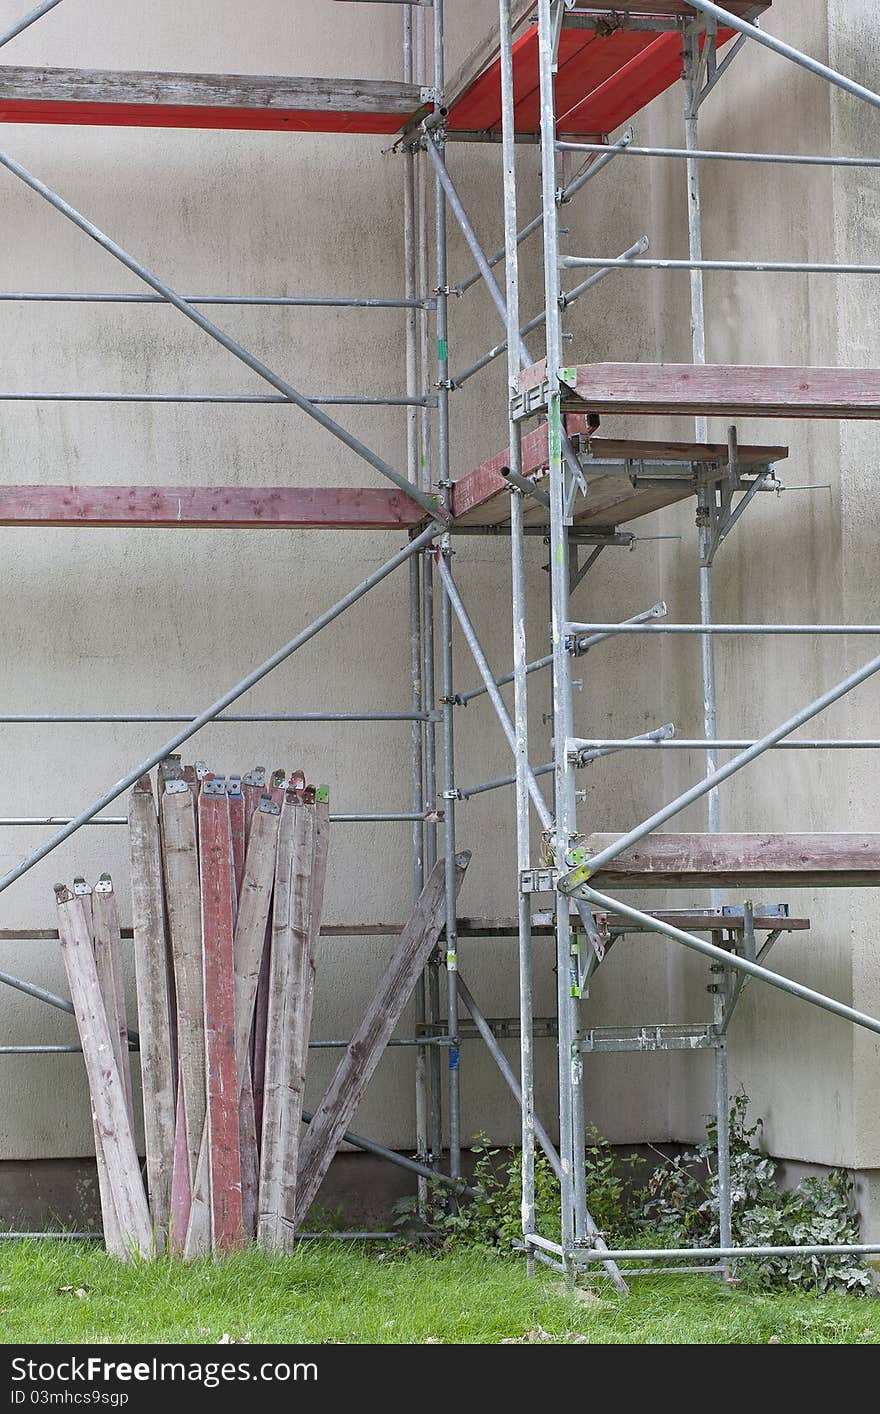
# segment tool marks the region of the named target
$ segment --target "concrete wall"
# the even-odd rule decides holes
[[[8,709],[199,708],[400,545],[396,534],[4,531],[1,637]],[[183,292],[402,293],[402,168],[380,139],[16,126],[3,134],[6,147]],[[371,484],[371,472],[293,410],[5,404],[0,425],[1,474],[6,481]],[[790,442],[784,479],[832,488],[761,498],[716,561],[717,618],[877,621],[870,425],[743,423],[741,438]],[[234,0],[134,8],[95,0],[87,28],[75,6],[60,8],[8,48],[8,62],[398,77],[400,16],[394,6],[297,5],[255,0],[246,17]],[[750,1092],[777,1153],[817,1162],[880,1167],[880,1129],[873,1100],[877,1044],[843,1024],[752,986],[733,1031],[733,1077]],[[4,387],[259,391],[259,382],[168,310],[4,305]],[[872,174],[713,164],[703,167],[704,253],[806,259],[875,259],[878,197]],[[709,356],[715,362],[877,364],[874,286],[856,278],[716,275],[706,279]],[[871,151],[871,111],[762,50],[747,49],[700,113],[703,145],[771,150]],[[389,581],[251,695],[255,709],[408,705],[405,578]],[[307,392],[403,391],[403,320],[399,314],[224,310],[221,322]],[[392,725],[345,729],[215,726],[201,735],[197,754],[224,768],[301,763],[330,785],[336,808],[409,808],[408,728]],[[622,736],[674,718],[679,734],[702,734],[697,642],[625,640],[582,659],[575,728]],[[160,727],[7,728],[0,814],[71,812],[161,739]],[[734,781],[723,797],[726,828],[871,829],[876,768],[864,757],[779,754]],[[719,646],[720,733],[746,736],[781,719],[869,654],[862,641],[748,639]],[[712,1089],[706,1058],[594,1058],[587,1070],[588,1117],[615,1142],[692,1138],[700,1132]],[[684,164],[619,159],[566,210],[571,253],[615,254],[646,232],[657,254],[686,255]],[[569,325],[578,359],[689,360],[687,275],[631,272],[608,279],[577,306]],[[696,537],[692,505],[640,521],[644,544],[603,554],[573,603],[582,617],[622,617],[665,597],[673,620],[696,618]],[[879,1006],[872,892],[787,895],[815,926],[776,947],[777,966],[868,1011]],[[4,180],[3,288],[135,289],[134,280],[8,176]],[[78,1058],[5,1059],[0,1149],[5,1157],[79,1156],[92,1144]],[[657,938],[621,942],[598,977],[588,1013],[595,1024],[708,1016],[707,970]],[[325,916],[334,922],[402,917],[409,901],[408,827],[336,829]],[[628,828],[702,772],[699,759],[618,757],[585,774],[584,828]],[[460,808],[458,841],[475,852],[461,907],[473,915],[514,913],[513,801],[499,791]],[[805,6],[778,0],[766,27],[869,83],[876,53],[868,3]],[[52,881],[109,867],[128,906],[125,831],[87,830],[2,897],[1,926],[52,924]],[[314,1034],[348,1035],[392,943],[375,940],[328,943],[321,959]],[[506,666],[511,653],[506,544],[460,540],[454,570],[494,664]],[[503,444],[504,359],[453,397],[453,475],[460,475]],[[400,1147],[413,1145],[412,1055],[398,1050],[383,1061],[354,1127]],[[489,1058],[470,1043],[463,1057],[463,1131],[516,1139],[518,1117]],[[459,143],[449,159],[480,238],[492,249],[501,241],[499,152]],[[512,943],[463,942],[462,970],[490,1014],[516,1010],[516,966]],[[458,718],[458,781],[465,783],[509,770],[507,751],[485,699]],[[498,319],[480,287],[451,309],[451,367],[467,365],[497,338]],[[69,1039],[71,1023],[8,991],[0,995],[0,1034],[8,1041]],[[404,414],[348,409],[340,417],[398,467],[405,462]],[[447,3],[450,72],[495,14],[494,0]],[[545,652],[548,605],[544,546],[528,546],[529,648]],[[637,118],[637,141],[682,143],[682,93],[675,89]],[[0,966],[65,990],[53,946],[3,946]],[[869,685],[816,727],[834,734],[876,735],[876,688]],[[533,760],[548,759],[547,684],[532,680]],[[523,313],[541,305],[540,242],[523,249]],[[522,219],[537,210],[539,185],[535,150],[520,149]],[[539,1106],[548,1115],[556,1102],[554,1048],[538,1042]],[[537,1013],[554,1009],[551,945],[537,944]],[[0,835],[0,863],[7,868],[41,835],[7,828]],[[464,241],[450,228],[450,278],[471,269]],[[683,422],[639,424],[640,434],[693,431]],[[312,1099],[332,1065],[326,1053],[312,1063]],[[458,681],[470,686],[476,672],[457,646]],[[608,421],[607,433],[637,431],[632,421]],[[701,828],[698,807],[681,824]]]

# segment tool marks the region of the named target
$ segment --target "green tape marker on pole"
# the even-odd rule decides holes
[[[448,344],[446,339],[441,338],[437,340],[437,356],[439,361],[444,361],[448,360]]]

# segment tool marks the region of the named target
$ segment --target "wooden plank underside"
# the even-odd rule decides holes
[[[694,491],[683,486],[634,486],[626,476],[593,474],[587,468],[588,496],[577,499],[574,509],[575,523],[584,527],[615,526],[688,498]],[[596,461],[620,460],[682,462],[683,466],[699,462],[717,466],[720,474],[726,474],[727,448],[720,444],[590,438],[587,442],[588,419],[569,414],[565,422],[577,446]],[[462,478],[454,486],[452,505],[457,524],[505,525],[509,523],[509,487],[499,468],[509,465],[509,448]],[[523,439],[524,474],[545,469],[549,459],[546,424],[529,432]],[[786,458],[788,447],[748,445],[738,448],[738,462],[742,468],[763,466]],[[523,505],[525,524],[545,524],[548,512],[527,498]]]
[[[502,469],[510,467],[510,449],[506,448],[455,482],[452,492],[452,511],[455,520],[464,523],[480,523],[469,514],[494,498],[509,497],[509,484],[501,473]],[[528,475],[545,467],[549,461],[547,425],[544,423],[524,434],[521,440],[522,456],[522,475]],[[588,417],[575,415],[566,418],[566,428],[571,438],[585,435],[589,430]]]
[[[392,133],[427,109],[417,85],[385,80],[286,77],[4,66],[0,67],[0,121],[97,124],[104,125],[378,133]]]
[[[651,440],[613,439],[592,436],[585,451],[594,461],[620,459],[712,464],[726,469],[728,458],[727,444]],[[787,458],[790,449],[783,445],[737,444],[737,464],[742,467],[763,466]]]
[[[286,529],[309,528],[394,528],[419,524],[425,518],[421,507],[404,493],[377,487],[294,488],[290,487],[241,488],[237,487],[0,485],[0,526],[150,527],[171,529],[220,528]]]
[[[490,68],[497,74],[500,45],[497,21],[471,50],[445,86],[444,97],[446,106],[452,109],[468,91]],[[639,3],[623,5],[620,0],[588,7],[593,10],[621,13],[663,15],[693,14],[693,9],[682,0],[660,0],[655,4],[643,0]],[[514,34],[523,23],[535,13],[535,0],[511,0],[511,29]],[[739,16],[750,17],[770,7],[762,0],[732,0],[725,8]]]
[[[344,1054],[302,1141],[293,1229],[300,1228],[369,1081],[398,1022],[442,929],[445,910],[445,860],[437,861],[407,923],[361,1023]],[[471,855],[465,852],[456,856],[455,880],[456,896],[460,890]]]
[[[880,418],[880,370],[781,366],[599,363],[567,366],[562,403],[597,413],[615,414],[860,419]],[[544,359],[520,373],[520,386],[522,390],[539,385],[545,375]]]
[[[149,1198],[157,1252],[162,1253],[168,1235],[174,1155],[177,1090],[173,1051],[159,827],[149,774],[140,779],[129,796],[129,826],[134,949],[138,1007],[141,1081],[144,1100],[144,1122]]]
[[[880,887],[880,834],[811,833],[801,834],[772,833],[692,834],[651,834],[599,869],[589,882],[599,888],[698,888],[711,885],[752,888],[774,887],[809,888],[844,886]],[[588,855],[596,855],[621,837],[613,834],[593,834],[584,842]]]

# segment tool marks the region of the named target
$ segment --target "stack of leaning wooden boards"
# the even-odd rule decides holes
[[[361,1022],[306,1130],[303,1126],[303,1103],[329,838],[328,791],[307,785],[303,772],[276,771],[267,785],[264,768],[229,779],[171,757],[158,768],[158,806],[149,774],[140,779],[129,797],[132,911],[139,1035],[128,1029],[122,983],[121,931],[112,880],[103,874],[93,890],[81,879],[56,887],[59,934],[89,1081],[105,1242],[115,1256],[155,1256],[166,1250],[189,1258],[233,1251],[254,1240],[272,1250],[288,1247],[301,1226],[366,1087],[444,925],[444,861],[437,862]],[[136,1152],[129,1047],[136,1043],[140,1052],[147,1189]],[[459,888],[470,856],[455,859]]]

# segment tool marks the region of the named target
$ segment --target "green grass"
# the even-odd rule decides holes
[[[291,1256],[271,1258],[253,1250],[222,1262],[119,1264],[93,1245],[53,1241],[5,1241],[0,1244],[0,1340],[4,1343],[216,1343],[225,1335],[258,1343],[499,1343],[505,1340],[606,1343],[766,1343],[774,1337],[783,1343],[880,1343],[880,1306],[875,1299],[806,1293],[758,1294],[723,1288],[706,1278],[639,1279],[630,1296],[621,1298],[605,1285],[570,1295],[557,1275],[543,1267],[530,1282],[522,1259],[473,1248],[440,1255],[329,1242],[304,1244]]]

